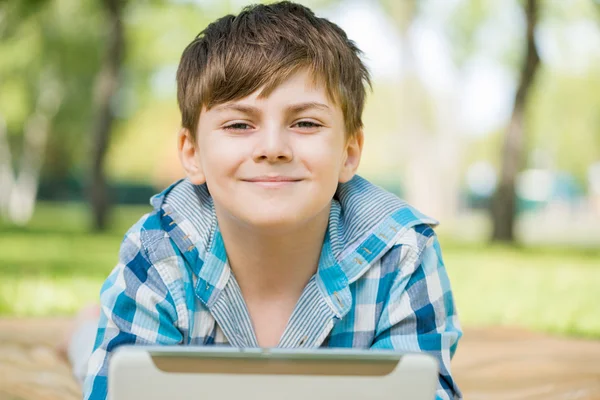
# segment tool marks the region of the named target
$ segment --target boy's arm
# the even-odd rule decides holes
[[[175,303],[156,267],[150,261],[140,241],[139,232],[130,233],[125,238],[121,247],[118,264],[103,285],[100,296],[101,314],[94,349],[88,364],[88,371],[83,387],[84,399],[94,400],[105,399],[107,395],[107,379],[109,358],[117,346],[133,344],[150,344],[173,345],[182,342],[182,333],[176,328],[177,315]]]
[[[456,311],[448,277],[443,262],[438,240],[431,229],[431,236],[416,262],[409,262],[413,265],[400,265],[400,269],[390,291],[389,298],[385,305],[378,325],[376,338],[372,348],[377,349],[392,349],[406,351],[421,351],[433,355],[438,361],[440,368],[438,388],[436,394],[436,399],[450,399],[461,398],[460,392],[451,374],[450,361],[456,349],[457,343],[462,334]]]

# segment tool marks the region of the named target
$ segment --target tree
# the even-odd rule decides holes
[[[125,0],[102,0],[107,19],[108,33],[106,52],[96,82],[96,90],[94,100],[95,113],[91,133],[92,137],[91,144],[91,164],[89,198],[94,216],[94,229],[99,230],[106,229],[107,219],[110,208],[110,202],[105,171],[105,162],[114,115],[112,105],[118,88],[119,78],[125,48],[123,14]]]
[[[30,100],[16,101],[18,105],[13,108],[13,113],[21,114],[22,122],[17,130],[19,135],[9,135],[10,121],[8,125],[0,110],[0,216],[9,222],[18,225],[25,225],[32,217],[36,199],[40,172],[43,164],[46,144],[53,119],[60,107],[62,99],[62,86],[57,77],[52,65],[43,65],[32,62],[38,79],[28,79],[24,76],[22,66],[19,61],[13,63],[9,61],[0,67],[0,77],[10,79],[15,85],[29,88]],[[12,16],[18,16],[22,26],[30,23],[37,13],[46,7],[46,0],[36,1],[31,0],[15,4],[6,5],[5,11],[11,11]],[[5,39],[8,60],[14,44],[13,38],[21,39],[29,33],[20,32],[20,24],[10,20],[0,30],[0,38]],[[15,136],[21,140],[12,140],[20,143],[12,149],[10,137]],[[34,40],[40,38],[39,31],[33,33],[29,32]],[[8,84],[8,96],[3,99],[3,105],[13,92]]]
[[[89,113],[91,93],[91,81],[98,68],[97,53],[99,35],[96,22],[97,13],[93,3],[74,0],[55,1],[45,0],[22,0],[1,3],[0,44],[0,124],[0,215],[12,223],[25,225],[31,217],[35,206],[39,179],[55,179],[72,173],[74,167],[81,159],[80,145],[86,137],[86,127],[89,123]]]
[[[515,242],[514,231],[516,212],[516,195],[515,184],[517,175],[524,163],[525,135],[524,120],[525,108],[532,84],[539,67],[540,59],[536,48],[534,34],[538,18],[538,8],[537,0],[527,0],[525,9],[527,26],[526,31],[526,51],[521,70],[519,85],[515,97],[514,106],[510,122],[504,140],[504,146],[502,155],[501,172],[498,186],[492,200],[491,213],[493,226],[492,241]]]

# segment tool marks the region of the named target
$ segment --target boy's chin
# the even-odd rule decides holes
[[[254,212],[250,215],[247,215],[244,219],[249,228],[257,231],[257,233],[269,235],[279,235],[289,233],[300,229],[305,226],[308,218],[302,218],[299,214],[301,213],[283,212],[275,210],[262,209],[264,210]]]
[[[253,215],[247,222],[250,228],[260,232],[262,234],[279,235],[294,231],[301,227],[302,223],[292,216],[278,215],[268,215],[262,216]]]

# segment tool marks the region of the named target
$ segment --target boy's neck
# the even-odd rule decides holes
[[[322,246],[328,225],[330,205],[313,219],[297,229],[281,232],[263,231],[242,225],[220,213],[216,206],[217,218],[227,253],[228,261],[245,298],[265,301],[292,296],[297,300],[308,282],[317,270]]]

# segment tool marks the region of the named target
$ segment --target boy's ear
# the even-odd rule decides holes
[[[198,185],[205,183],[205,176],[200,161],[197,147],[190,132],[187,128],[181,128],[178,134],[178,152],[181,164],[186,173],[188,178],[193,184]]]
[[[353,178],[360,163],[364,139],[362,128],[346,142],[346,151],[344,164],[342,166],[339,177],[339,182],[344,183],[349,181]]]

